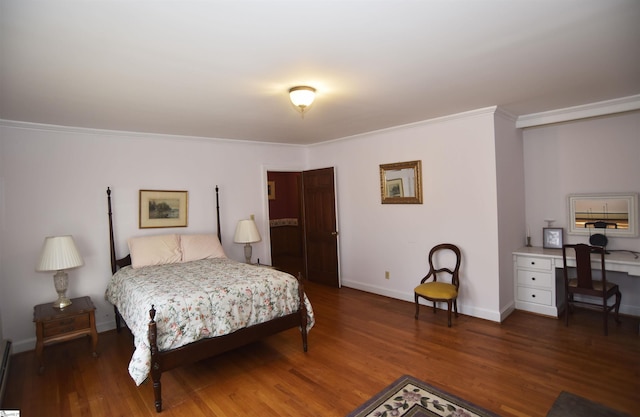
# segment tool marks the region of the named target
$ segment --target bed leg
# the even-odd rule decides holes
[[[116,327],[117,333],[120,333],[121,331],[121,317],[119,312],[116,306],[114,304],[114,308]]]
[[[302,274],[300,272],[298,276],[299,290],[299,298],[300,302],[299,307],[301,326],[301,332],[303,347],[303,351],[306,352],[308,351],[308,337],[307,328],[308,322],[307,311],[305,301],[305,294],[304,290]]]
[[[156,412],[161,412],[162,408],[161,387],[161,367],[157,344],[157,326],[155,320],[156,311],[153,304],[149,312],[150,316],[149,329],[148,335],[149,339],[151,354],[151,374],[153,382],[153,386]]]

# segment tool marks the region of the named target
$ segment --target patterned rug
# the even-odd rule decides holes
[[[451,394],[446,393],[424,382],[407,375],[404,375],[346,417],[389,417],[393,416],[416,417],[431,417],[438,416],[449,417],[498,417],[496,414],[474,405]]]
[[[546,416],[549,417],[628,417],[628,415],[574,394],[562,391]]]

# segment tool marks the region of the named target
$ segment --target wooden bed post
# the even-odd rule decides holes
[[[153,386],[155,401],[155,407],[157,412],[162,411],[161,386],[161,373],[162,375],[160,359],[158,352],[157,341],[157,326],[155,320],[156,311],[153,304],[149,313],[151,319],[148,326],[149,333],[148,333],[151,355],[151,374],[153,382]]]
[[[116,273],[116,267],[117,269],[116,262],[115,247],[112,216],[111,195],[111,191],[109,187],[107,188],[108,204],[108,218],[109,222],[110,244],[110,255],[112,274]]]
[[[298,279],[299,286],[298,284],[299,299],[300,301],[299,306],[299,310],[301,325],[301,331],[303,346],[303,351],[306,352],[308,351],[307,332],[307,326],[308,322],[307,311],[305,301],[305,295],[302,274],[299,272]]]
[[[222,245],[221,234],[220,216],[219,201],[219,189],[217,185],[216,185],[215,189],[216,199],[216,208],[217,228],[217,233],[218,239]]]

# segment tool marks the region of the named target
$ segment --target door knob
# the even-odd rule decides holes
[[[331,233],[332,236],[336,236],[339,234],[337,233],[339,232],[335,231]]]

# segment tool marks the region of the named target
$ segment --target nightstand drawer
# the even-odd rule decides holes
[[[545,305],[552,306],[552,300],[551,291],[544,290],[525,287],[517,287],[518,300],[528,302]]]
[[[43,329],[45,338],[61,334],[68,333],[78,330],[86,329],[90,328],[90,318],[89,313],[71,317],[63,318],[56,320],[47,321],[43,323]]]
[[[524,285],[540,287],[544,288],[551,289],[552,276],[550,272],[545,272],[529,270],[520,270],[520,268],[517,272],[517,283],[520,285]]]
[[[551,269],[551,259],[547,259],[543,258],[522,256],[517,256],[516,266],[519,268],[535,269],[539,270],[550,271]]]

